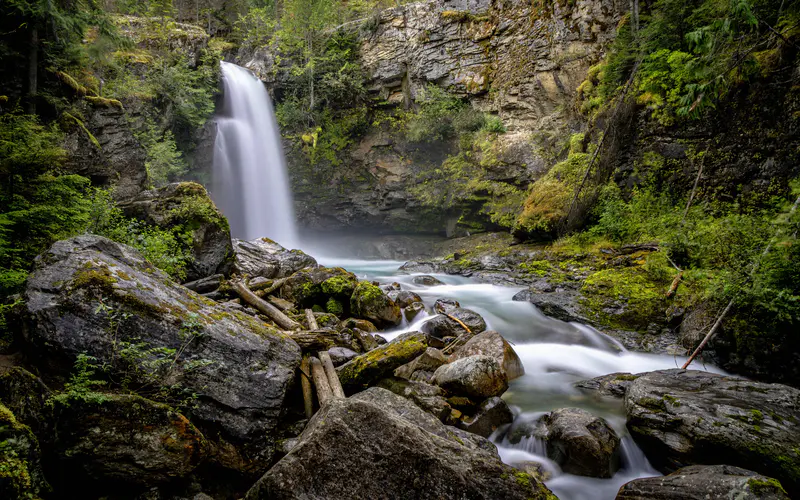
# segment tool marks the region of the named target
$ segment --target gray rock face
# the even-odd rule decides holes
[[[663,471],[671,471],[687,465],[718,463],[721,456],[729,464],[753,470],[777,478],[791,495],[800,494],[800,417],[800,390],[787,386],[754,382],[740,378],[723,376],[699,371],[674,369],[647,373],[635,380],[628,389],[625,399],[628,429],[647,455],[653,465]]]
[[[616,398],[620,399],[624,397],[628,389],[632,383],[640,375],[634,375],[627,373],[614,373],[602,376],[587,380],[576,382],[574,386],[584,391],[592,393],[602,397]]]
[[[422,331],[438,338],[451,337],[455,337],[467,333],[463,326],[446,315],[457,319],[466,325],[470,330],[470,334],[473,335],[480,333],[486,330],[486,324],[484,319],[477,313],[471,310],[462,308],[453,308],[423,324]]]
[[[422,303],[421,297],[417,294],[413,292],[409,291],[398,291],[392,298],[397,304],[400,308],[405,308],[415,303]]]
[[[418,406],[438,419],[443,422],[448,423],[452,408],[446,400],[444,396],[444,391],[439,387],[424,382],[416,381],[411,381],[396,377],[391,377],[380,381],[377,386],[388,390],[396,394],[404,397],[412,401]]]
[[[514,417],[513,413],[504,400],[498,397],[493,397],[487,399],[480,404],[476,413],[473,417],[459,422],[459,427],[467,431],[487,438],[501,426],[513,422]]]
[[[90,178],[95,186],[115,186],[114,195],[119,201],[133,198],[146,188],[148,181],[147,171],[145,165],[146,153],[134,136],[126,118],[124,111],[115,107],[94,107],[88,104],[82,105],[86,119],[84,124],[99,143],[100,147],[95,146],[84,130],[77,126],[67,135],[64,147],[68,153],[68,159],[65,167],[68,171]]]
[[[447,357],[438,349],[429,347],[425,352],[410,362],[397,368],[394,372],[395,377],[404,378],[410,380],[420,380],[429,382],[434,372],[441,366],[448,363]]]
[[[485,331],[471,338],[451,355],[451,361],[474,355],[485,355],[493,357],[498,361],[505,372],[509,381],[524,375],[524,368],[519,357],[508,342],[497,331]]]
[[[79,398],[57,399],[53,407],[53,447],[60,464],[74,475],[73,479],[83,478],[98,481],[118,481],[124,484],[150,485],[185,476],[194,470],[207,453],[205,438],[187,419],[167,406],[133,395],[98,395],[97,398],[83,400]]]
[[[419,314],[425,310],[425,305],[421,302],[414,302],[407,306],[402,309],[402,313],[405,318],[409,323],[413,321]]]
[[[463,358],[442,366],[434,372],[433,382],[454,395],[474,396],[480,398],[485,398],[502,395],[508,389],[508,379],[500,364],[492,356],[476,355]]]
[[[286,396],[300,360],[300,350],[296,343],[280,332],[245,314],[220,307],[215,303],[176,284],[133,249],[98,236],[78,236],[55,244],[37,259],[23,296],[25,303],[22,320],[26,346],[43,371],[58,375],[69,373],[78,354],[85,353],[108,365],[116,380],[132,375],[134,384],[149,383],[173,385],[197,394],[196,407],[186,414],[216,446],[213,460],[224,466],[242,470],[255,471],[269,463],[273,455],[275,432]],[[142,360],[157,359],[175,355],[158,354],[160,348],[182,350],[175,363],[161,363],[161,370],[145,364],[134,368],[121,364],[119,349],[138,344],[147,354]]]
[[[666,476],[640,479],[629,482],[622,486],[616,498],[618,500],[695,500],[718,499],[757,500],[788,500],[789,496],[776,480],[741,468],[725,465],[716,465],[712,466],[688,466]]]
[[[338,366],[345,363],[350,360],[358,356],[358,353],[350,349],[343,347],[333,347],[328,350],[328,352],[334,365]]]
[[[459,302],[453,299],[442,298],[435,301],[433,308],[436,313],[441,314],[447,313],[450,311],[461,307]]]
[[[569,322],[592,323],[581,311],[579,303],[580,296],[575,290],[560,290],[557,292],[542,293],[535,290],[523,290],[515,295],[511,300],[518,301],[529,302],[534,305],[545,315],[565,322]]]
[[[234,267],[235,272],[239,274],[246,274],[251,277],[278,278],[286,277],[306,267],[313,267],[317,265],[316,259],[299,250],[288,250],[266,237],[249,241],[234,239],[235,262]]]
[[[502,463],[496,454],[487,451],[443,425],[405,399],[382,389],[373,388],[354,397],[329,403],[312,418],[295,447],[260,479],[246,495],[246,500],[267,499],[274,500],[320,498],[332,500],[348,500],[356,498],[440,499],[545,499],[550,492],[535,479]]]
[[[133,199],[123,202],[120,206],[126,215],[163,228],[182,226],[189,230],[192,238],[190,251],[192,259],[187,268],[186,281],[194,281],[216,274],[229,275],[233,262],[233,251],[229,227],[226,219],[216,207],[206,191],[200,184],[187,182],[170,184],[161,188],[142,192]]]
[[[547,456],[559,464],[564,472],[590,477],[611,478],[619,468],[620,439],[604,419],[595,416],[584,410],[576,408],[564,408],[548,413],[541,418],[535,434],[545,440],[547,447]]]

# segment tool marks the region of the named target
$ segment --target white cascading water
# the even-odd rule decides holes
[[[297,233],[284,153],[282,148],[280,135],[271,100],[262,82],[247,69],[230,63],[221,62],[224,92],[222,105],[216,117],[217,129],[213,160],[212,196],[216,204],[229,219],[232,237],[243,239],[268,237],[289,248],[297,245]]]
[[[525,375],[512,381],[503,399],[516,410],[516,422],[534,422],[547,412],[563,407],[579,407],[605,419],[621,437],[621,468],[612,478],[602,479],[579,476],[563,472],[558,465],[548,459],[545,442],[534,437],[521,439],[518,443],[509,443],[503,427],[491,436],[503,461],[511,465],[537,461],[549,478],[545,482],[560,500],[613,500],[622,485],[634,479],[659,475],[626,430],[624,410],[620,401],[598,399],[584,395],[573,386],[574,382],[616,372],[635,373],[680,367],[687,358],[680,356],[643,353],[628,351],[612,338],[586,325],[567,323],[547,317],[530,303],[513,301],[512,297],[520,288],[497,286],[458,276],[434,274],[444,285],[428,287],[413,284],[413,274],[398,272],[401,262],[350,260],[335,257],[327,258],[316,253],[321,264],[332,266],[341,266],[357,274],[362,279],[377,280],[383,283],[399,282],[404,290],[410,290],[420,295],[429,312],[436,298],[455,299],[464,307],[474,310],[484,317],[488,328],[499,332],[512,343],[525,368]],[[405,322],[395,329],[381,333],[389,340],[407,331],[416,331],[436,314],[421,313],[411,323]],[[696,364],[692,368],[720,372],[716,367]]]

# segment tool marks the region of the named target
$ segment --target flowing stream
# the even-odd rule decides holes
[[[297,244],[297,232],[285,161],[278,126],[273,112],[271,99],[262,82],[246,69],[230,63],[221,62],[223,81],[223,100],[215,118],[217,129],[213,159],[213,174],[211,194],[216,204],[228,218],[233,238],[252,239],[266,236],[289,248]]]
[[[612,479],[597,479],[562,473],[557,464],[547,459],[544,442],[531,438],[512,445],[502,437],[502,428],[492,437],[504,462],[511,464],[531,461],[539,462],[552,477],[545,483],[562,500],[593,500],[614,499],[621,485],[633,479],[659,475],[626,431],[624,410],[620,401],[599,399],[585,395],[573,387],[574,382],[617,372],[635,373],[680,367],[687,358],[627,351],[617,341],[586,325],[562,322],[545,316],[533,305],[527,302],[515,302],[511,297],[521,289],[480,283],[464,277],[434,274],[444,285],[429,287],[412,284],[413,274],[402,274],[398,269],[402,262],[351,260],[319,258],[320,264],[343,267],[363,278],[384,283],[399,282],[402,288],[420,294],[429,311],[437,298],[450,298],[482,315],[489,329],[498,331],[513,344],[524,365],[525,375],[511,382],[510,387],[503,397],[517,412],[516,420],[536,420],[546,412],[565,407],[579,407],[606,419],[622,438],[621,469]],[[417,330],[433,316],[421,312],[414,322],[382,333],[389,341],[404,332]],[[697,365],[692,368],[722,372],[714,367]]]

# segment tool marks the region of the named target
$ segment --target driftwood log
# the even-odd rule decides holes
[[[324,406],[329,401],[334,398],[327,376],[320,360],[312,356],[310,359],[312,376],[317,393],[317,397],[318,397],[320,408]]]
[[[313,312],[312,309],[305,309],[305,313],[308,325],[309,330],[317,330],[319,327]]]
[[[300,347],[302,352],[306,353],[311,352],[326,351],[331,348],[341,344],[340,335],[333,330],[327,329],[317,329],[319,330],[306,331],[288,332],[290,336]]]
[[[313,415],[313,394],[311,378],[311,365],[309,356],[304,356],[301,362],[300,368],[301,374],[300,372],[302,390],[304,402],[304,406],[306,418],[310,419]]]
[[[318,355],[328,379],[334,398],[345,398],[345,394],[337,373],[333,365],[331,357],[327,351],[320,351]]]
[[[274,306],[256,296],[245,284],[240,281],[232,281],[231,286],[241,298],[243,300],[271,319],[280,327],[287,330],[293,330],[300,329],[301,325],[287,316]]]
[[[278,308],[283,311],[286,311],[294,308],[295,306],[293,303],[284,299],[270,295],[265,298],[270,302],[270,303]]]

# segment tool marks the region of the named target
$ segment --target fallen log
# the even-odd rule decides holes
[[[341,344],[340,335],[336,332],[329,329],[317,329],[319,330],[289,332],[290,337],[299,345],[303,353],[322,351],[326,351],[331,348]]]
[[[312,330],[317,330],[319,327],[313,312],[312,309],[305,309],[305,313],[309,329]]]
[[[313,393],[311,383],[311,365],[309,356],[304,356],[301,362],[300,369],[301,384],[304,402],[304,406],[306,418],[310,419],[313,415]]]
[[[328,379],[329,384],[331,388],[333,396],[336,398],[345,398],[345,394],[337,373],[334,367],[330,356],[327,351],[320,351],[318,355]]]
[[[276,307],[263,300],[258,297],[251,291],[241,281],[232,281],[231,286],[243,300],[271,319],[280,327],[287,330],[296,330],[301,328],[301,325],[287,316]]]
[[[259,290],[263,290],[265,294],[269,294],[275,291],[281,287],[285,284],[288,278],[282,278],[274,280],[254,280],[251,290],[255,291]]]
[[[281,310],[286,311],[294,308],[295,306],[293,303],[284,299],[270,295],[266,297],[269,302]]]
[[[319,359],[312,356],[310,359],[312,376],[317,393],[320,409],[329,401],[333,399],[333,393],[324,369]]]

